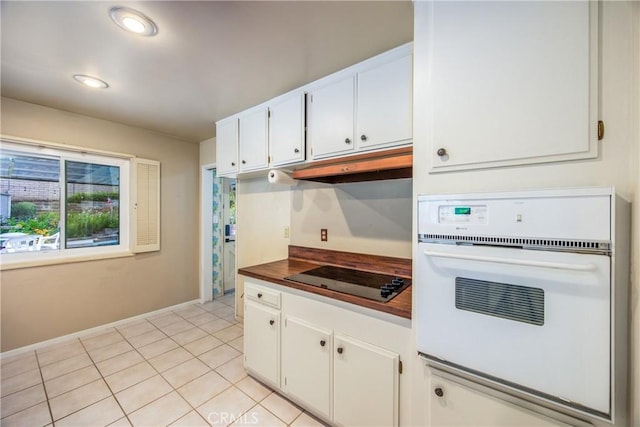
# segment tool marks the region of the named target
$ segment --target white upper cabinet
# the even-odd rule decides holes
[[[216,174],[219,176],[235,176],[238,171],[238,120],[236,116],[232,118],[217,122],[216,127]]]
[[[597,81],[598,1],[551,1],[547,2],[429,2],[424,13],[424,26],[416,31],[416,49],[420,48],[421,62],[426,67],[419,78],[429,79],[425,96],[428,106],[424,117],[415,117],[428,123],[429,133],[431,172],[590,158],[597,157],[598,120]]]
[[[306,157],[305,142],[305,102],[306,96],[304,92],[299,92],[279,98],[269,103],[269,144],[270,166],[279,166],[304,161]]]
[[[217,156],[218,176],[235,176],[239,173],[262,171],[268,168],[298,164],[310,160],[344,156],[368,150],[379,150],[412,143],[412,133],[413,43],[408,43],[340,71],[228,118],[217,122]]]
[[[313,159],[341,156],[363,151],[386,148],[412,143],[412,114],[413,66],[412,45],[408,44],[395,49],[349,68],[312,85],[309,107],[309,137]]]
[[[239,167],[239,172],[245,172],[268,168],[268,111],[266,107],[259,107],[247,111],[239,115],[239,158],[240,162]]]
[[[407,52],[406,55],[370,69],[361,71],[357,74],[357,110],[356,137],[358,146],[361,150],[381,147],[387,145],[396,145],[403,142],[412,142],[412,59],[411,52]]]
[[[313,158],[321,158],[348,153],[354,151],[354,113],[355,91],[355,74],[348,74],[339,79],[315,88],[311,91],[309,136]]]

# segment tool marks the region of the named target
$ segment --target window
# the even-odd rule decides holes
[[[44,259],[51,260],[129,252],[130,182],[129,176],[132,159],[119,157],[2,141],[0,152],[0,259],[1,265]]]

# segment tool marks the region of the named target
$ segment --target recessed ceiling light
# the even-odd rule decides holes
[[[77,74],[73,76],[75,80],[89,87],[94,88],[98,88],[102,89],[110,87],[105,81],[90,76]]]
[[[153,21],[143,14],[133,9],[122,7],[115,7],[110,9],[109,13],[114,22],[119,26],[125,30],[137,34],[145,36],[154,36],[158,31],[157,27]]]

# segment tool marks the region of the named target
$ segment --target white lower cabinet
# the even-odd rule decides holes
[[[287,394],[293,396],[300,402],[308,406],[316,413],[331,420],[331,383],[332,331],[314,326],[300,319],[288,316],[284,320],[282,332],[282,350],[281,354],[282,374],[282,389]]]
[[[528,410],[524,408],[465,386],[432,374],[430,382],[429,405],[429,426],[456,426],[460,427],[467,426],[492,426],[496,427],[537,426],[568,426],[573,424],[567,424]]]
[[[246,301],[244,317],[244,349],[245,367],[263,380],[276,387],[280,386],[280,315],[279,311],[251,301]]]
[[[334,415],[333,419],[336,424],[344,426],[398,426],[398,399],[399,355],[376,346],[345,336],[336,333],[334,343],[333,390]]]
[[[286,316],[283,323],[281,355],[282,377],[282,390],[288,395],[308,408],[314,413],[327,419],[332,419],[336,425],[347,426],[398,426],[398,389],[399,355],[387,350],[339,333],[312,324],[292,316]]]
[[[400,327],[397,320],[388,321],[365,314],[355,306],[353,310],[317,300],[314,296],[307,297],[301,292],[292,291],[260,280],[245,278],[245,302],[244,331],[245,365],[250,374],[261,380],[323,420],[337,426],[398,426],[400,422],[400,354],[407,359],[409,349],[410,323]],[[409,382],[404,382],[404,393],[408,392]],[[408,414],[409,398],[403,410]],[[402,423],[409,424],[408,418]]]

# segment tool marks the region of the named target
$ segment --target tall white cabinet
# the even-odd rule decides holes
[[[426,45],[420,45],[429,70],[415,79],[428,79],[428,92],[423,94],[429,105],[424,116],[415,118],[428,123],[430,171],[434,172],[592,158],[598,156],[598,1],[483,2],[430,2],[417,7],[426,12],[417,14],[417,40],[426,36]]]

